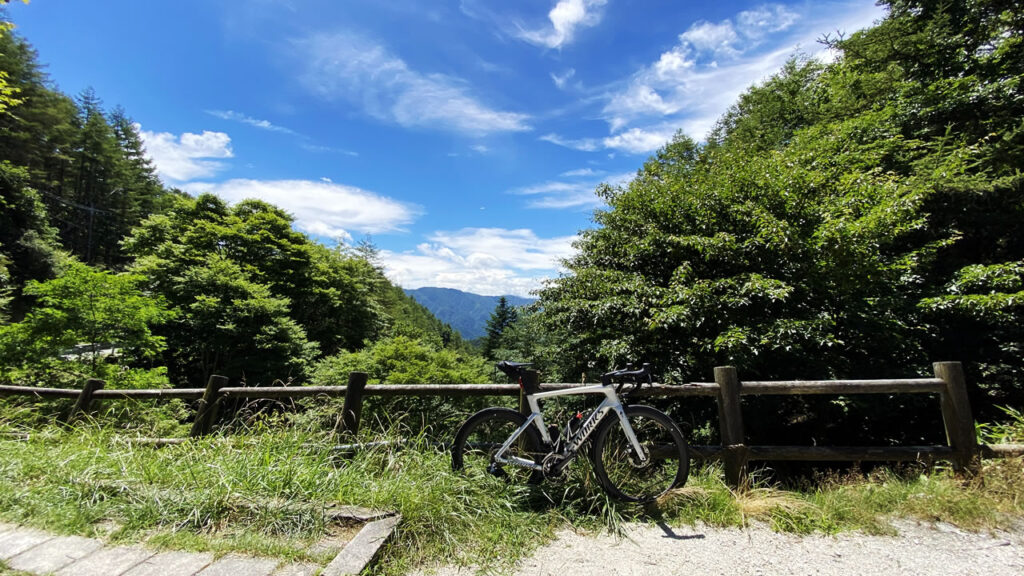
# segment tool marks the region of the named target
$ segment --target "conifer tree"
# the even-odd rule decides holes
[[[497,350],[501,348],[503,334],[508,327],[515,323],[517,316],[515,308],[509,305],[506,298],[502,296],[499,301],[486,326],[486,335],[484,343],[484,355],[489,358]]]

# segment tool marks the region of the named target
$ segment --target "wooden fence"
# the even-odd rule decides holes
[[[653,384],[638,391],[634,396],[671,398],[698,396],[713,397],[717,400],[721,446],[691,446],[694,457],[705,459],[722,459],[728,482],[737,486],[745,483],[749,461],[950,461],[956,469],[972,469],[981,457],[1024,456],[1024,445],[979,446],[976,441],[975,426],[968,399],[964,373],[960,362],[934,363],[934,378],[881,380],[779,381],[740,381],[735,367],[719,367],[714,370],[715,382],[674,385]],[[893,394],[938,394],[947,440],[947,445],[878,447],[872,446],[750,446],[746,444],[742,413],[742,395],[813,395]],[[520,387],[514,384],[367,385],[368,375],[354,371],[345,386],[324,386],[228,387],[228,378],[213,375],[204,389],[105,390],[101,380],[88,380],[82,390],[26,387],[0,386],[0,396],[27,395],[43,398],[76,398],[69,419],[89,410],[92,401],[122,399],[169,399],[197,400],[197,412],[191,431],[193,438],[210,433],[222,406],[228,399],[268,399],[318,397],[343,397],[342,430],[351,434],[359,429],[363,396],[430,396],[453,397],[486,396],[520,396]],[[542,390],[566,389],[582,384],[539,384]],[[527,377],[539,379],[537,372],[530,372]]]

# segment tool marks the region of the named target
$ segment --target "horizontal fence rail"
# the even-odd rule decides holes
[[[632,397],[680,398],[687,397],[714,397],[718,406],[721,446],[690,446],[695,458],[722,460],[728,481],[737,487],[746,483],[749,461],[949,461],[958,469],[974,468],[979,457],[1008,457],[1024,455],[1024,445],[978,446],[962,368],[959,362],[940,362],[933,365],[935,378],[860,380],[740,381],[735,367],[715,368],[715,381],[676,385],[653,384],[635,392]],[[853,395],[858,394],[938,394],[948,444],[933,446],[750,446],[746,444],[741,397],[764,395]],[[94,400],[129,400],[177,399],[197,401],[197,412],[190,435],[194,437],[209,434],[225,401],[234,399],[343,398],[342,432],[351,436],[359,429],[363,396],[394,397],[414,396],[467,397],[500,396],[518,397],[522,391],[516,384],[367,384],[368,374],[354,372],[345,385],[319,386],[228,387],[228,378],[212,375],[206,388],[170,389],[106,390],[101,380],[89,380],[81,390],[8,386],[0,386],[0,396],[29,396],[38,398],[77,399],[68,419],[88,411]],[[541,390],[558,390],[594,384],[542,383]],[[539,373],[529,372],[526,377],[538,379]]]

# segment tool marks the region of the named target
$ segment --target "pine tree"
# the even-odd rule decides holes
[[[508,327],[515,323],[518,315],[515,308],[509,305],[506,298],[502,295],[495,309],[487,323],[486,330],[487,334],[485,338],[483,350],[485,357],[490,358],[493,352],[501,348],[503,334]]]

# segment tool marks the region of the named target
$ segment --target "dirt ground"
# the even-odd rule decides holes
[[[853,533],[835,536],[779,534],[760,524],[743,529],[700,526],[677,528],[661,525],[631,525],[623,539],[608,534],[590,535],[563,532],[553,541],[522,562],[515,573],[521,575],[570,576],[576,574],[594,574],[627,576],[710,575],[807,575],[838,576],[867,575],[934,576],[939,575],[1024,576],[1024,525],[1010,531],[971,533],[947,524],[934,524],[900,520],[893,523],[899,536],[875,536]],[[436,574],[440,576],[467,576],[476,572],[473,568],[437,567],[416,574]]]

